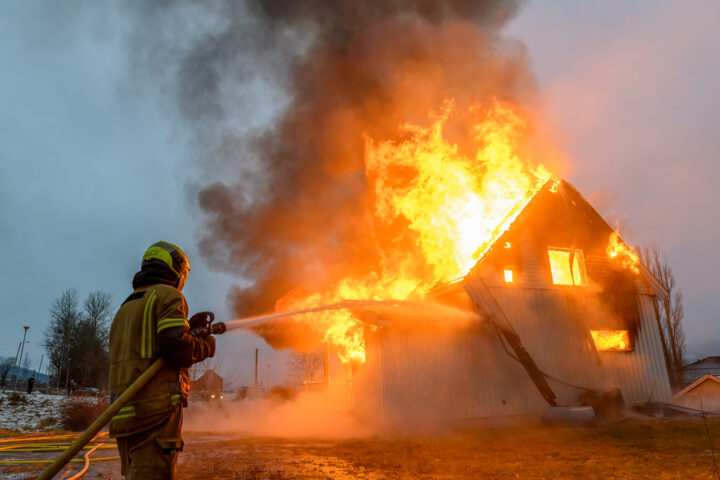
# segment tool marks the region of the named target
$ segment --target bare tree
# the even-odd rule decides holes
[[[662,341],[666,349],[670,379],[675,389],[682,385],[682,368],[684,363],[685,347],[685,334],[683,329],[684,311],[682,301],[683,297],[682,292],[678,287],[666,255],[655,246],[644,245],[639,248],[639,253],[642,261],[654,275],[661,284],[668,292],[668,296],[662,299],[655,297],[655,306],[661,328]]]
[[[45,332],[45,345],[49,361],[55,371],[56,379],[73,378],[80,386],[101,386],[107,374],[109,366],[108,353],[109,321],[113,312],[112,299],[109,294],[102,292],[91,292],[80,307],[78,293],[76,289],[68,289],[52,302],[50,313],[50,321]]]
[[[0,386],[5,386],[8,375],[12,369],[15,359],[12,357],[0,357]]]
[[[288,372],[288,376],[302,383],[311,383],[315,378],[317,372],[323,368],[323,356],[322,352],[311,353],[293,354],[287,362]]]
[[[109,330],[108,326],[114,312],[113,303],[111,295],[105,292],[97,291],[89,293],[83,304],[83,321],[97,339],[101,342],[104,347],[107,347],[109,338]]]
[[[72,350],[72,358],[77,359],[72,373],[81,385],[90,385],[101,388],[109,369],[109,354],[108,350],[109,332],[109,323],[114,312],[111,295],[104,292],[96,291],[89,294],[83,302],[81,319],[78,325],[78,334]]]
[[[66,290],[52,302],[50,310],[50,320],[46,328],[44,345],[48,354],[48,360],[52,367],[58,380],[69,366],[70,352],[81,316],[79,309],[78,293],[76,289],[71,288]]]

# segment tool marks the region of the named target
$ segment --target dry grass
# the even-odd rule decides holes
[[[98,398],[78,397],[69,397],[62,405],[60,417],[61,426],[66,429],[72,431],[84,431],[108,406],[107,398],[102,397]]]
[[[28,401],[25,395],[21,394],[17,392],[11,392],[6,398],[7,403],[12,406],[23,405],[27,405]]]
[[[212,440],[212,437],[190,438],[185,452],[181,457],[181,479],[214,478],[332,479],[425,479],[429,480],[474,478],[495,479],[715,479],[709,442],[701,419],[667,422],[630,423],[583,429],[535,427],[531,428],[487,429],[459,432],[439,437],[407,437],[336,441],[263,439]],[[710,427],[715,445],[720,445],[720,421],[712,421]]]
[[[5,429],[0,428],[0,438],[13,437],[18,435],[18,431],[17,430],[13,430]]]

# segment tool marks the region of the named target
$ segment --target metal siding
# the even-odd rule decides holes
[[[368,403],[383,411],[388,421],[420,421],[430,418],[437,420],[540,413],[547,406],[521,365],[507,354],[494,331],[487,327],[477,326],[469,330],[458,332],[397,332],[390,328],[368,334],[368,361],[363,368],[370,381],[356,394],[376,397]],[[639,294],[640,318],[634,352],[600,352],[602,365],[598,365],[584,334],[585,324],[568,302],[567,291],[562,289],[536,289],[513,287],[488,287],[517,331],[524,345],[542,371],[569,383],[599,390],[620,388],[626,402],[632,404],[650,401],[671,401],[671,393],[650,296]],[[576,404],[581,390],[549,379],[561,403]]]
[[[668,373],[658,327],[655,309],[653,305],[654,299],[651,295],[640,295],[639,300],[643,313],[644,328],[647,333],[648,342],[651,346],[651,353],[650,358],[652,362],[653,380],[658,393],[658,401],[669,402],[672,400],[672,392],[670,386]]]

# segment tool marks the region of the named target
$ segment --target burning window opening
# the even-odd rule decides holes
[[[512,247],[512,243],[510,242],[505,242],[504,247],[506,249],[510,249]]]
[[[628,330],[591,330],[591,335],[596,348],[599,352],[615,352],[632,351],[632,347]]]
[[[507,268],[505,269],[504,270],[504,279],[506,283],[513,283],[513,273],[512,269]]]
[[[548,254],[552,276],[553,284],[558,285],[568,285],[583,286],[587,285],[587,279],[583,251],[579,249],[570,249],[548,248]],[[571,265],[572,260],[572,269]]]
[[[626,245],[621,239],[617,231],[611,233],[606,251],[607,256],[612,260],[617,260],[621,263],[622,267],[631,270],[634,274],[639,274],[639,257],[636,252]]]

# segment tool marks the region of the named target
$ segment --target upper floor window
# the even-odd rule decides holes
[[[506,283],[513,283],[513,272],[511,268],[507,267],[503,270],[504,275],[504,279]]]
[[[583,251],[579,249],[571,249],[549,248],[548,251],[553,283],[557,285],[587,285],[587,279]]]

